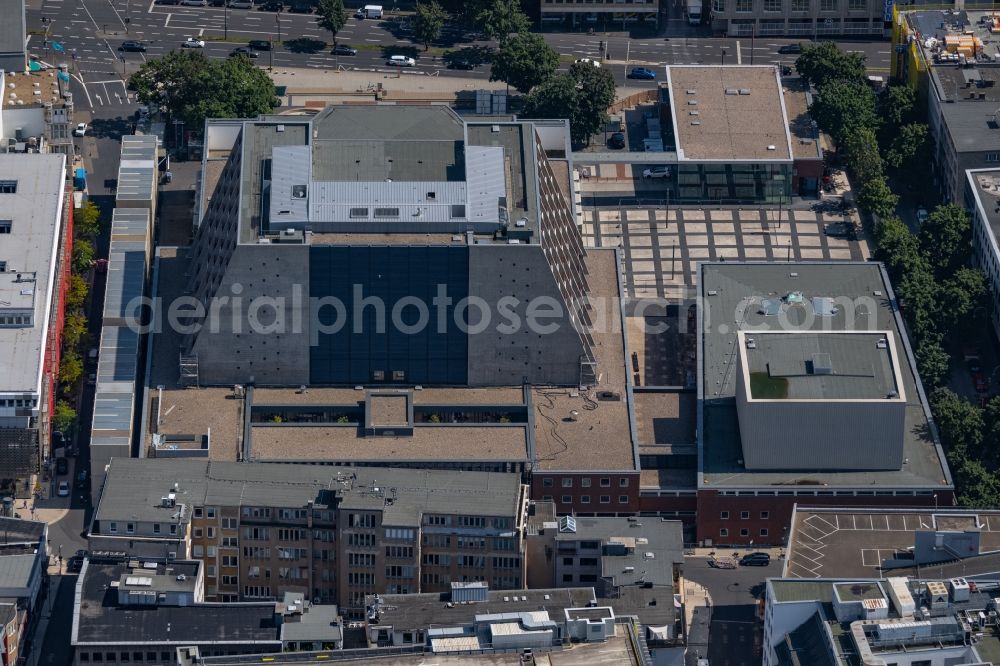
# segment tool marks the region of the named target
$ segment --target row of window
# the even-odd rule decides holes
[[[739,533],[739,537],[749,537],[749,528],[740,528]],[[719,534],[720,537],[729,537],[729,532],[728,528],[721,528]],[[761,528],[759,531],[759,537],[767,537],[769,533],[768,528]]]
[[[611,495],[601,495],[599,498],[599,504],[611,504]],[[560,501],[563,504],[572,504],[574,500],[572,496],[568,495],[562,495]],[[587,495],[583,495],[578,498],[581,504],[587,504],[591,503],[591,496]],[[629,497],[626,495],[620,495],[618,499],[618,504],[629,504]],[[546,495],[542,497],[542,501],[552,501],[552,496]]]
[[[0,407],[33,407],[36,405],[36,401],[32,399],[0,399]],[[3,317],[0,317],[0,321],[2,321]]]
[[[565,488],[572,488],[574,484],[574,477],[563,477],[560,481],[560,487]],[[542,482],[543,487],[550,488],[554,486],[554,481],[552,477],[543,477]],[[580,479],[580,487],[586,488],[591,487],[592,479],[585,477]],[[611,487],[611,479],[608,477],[602,477],[600,480],[600,487]],[[619,479],[619,488],[625,488],[629,487],[629,478],[624,477]]]
[[[0,316],[0,326],[27,326],[32,325],[33,320],[31,316],[17,315],[12,316]]]
[[[135,662],[172,663],[177,657],[170,651],[158,651],[104,652],[94,652],[80,651],[78,655],[80,663],[131,663]]]
[[[780,13],[785,11],[784,0],[763,0],[763,12],[771,12]],[[812,12],[811,0],[790,0],[790,12]],[[754,0],[734,0],[736,13],[751,13],[755,11]],[[865,11],[868,6],[868,0],[847,0],[847,11]],[[839,0],[820,0],[819,12],[837,12]],[[713,0],[713,7],[715,12],[726,12],[726,0]]]
[[[125,534],[134,534],[136,527],[135,523],[130,522],[125,524]],[[109,525],[109,533],[116,534],[119,532],[117,522],[111,522]],[[153,523],[153,534],[162,534],[162,525],[159,523]],[[169,533],[176,536],[178,528],[177,524],[169,524]]]
[[[750,519],[750,511],[740,511],[740,520],[746,520]],[[720,519],[725,520],[730,519],[730,511],[720,511]],[[769,511],[761,511],[758,517],[762,520],[766,520],[769,519]]]

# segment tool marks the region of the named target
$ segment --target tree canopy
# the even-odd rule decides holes
[[[892,192],[885,178],[880,176],[865,183],[862,187],[857,200],[859,207],[881,218],[893,216],[900,197]]]
[[[318,26],[330,32],[335,46],[337,42],[337,34],[343,29],[347,19],[343,0],[320,0],[316,10],[317,18],[316,19]]]
[[[513,36],[502,45],[494,57],[490,81],[504,81],[522,93],[528,93],[533,87],[542,83],[554,74],[558,67],[559,61],[558,54],[546,44],[540,35],[533,33],[522,33]]]
[[[525,100],[523,116],[537,118],[569,118],[571,139],[576,144],[586,143],[607,121],[607,109],[614,102],[615,86],[611,73],[603,68],[595,67],[588,63],[576,63],[567,74],[556,74],[532,90]]]
[[[53,431],[65,432],[69,430],[76,420],[77,414],[75,410],[64,400],[59,400],[56,404],[51,417],[51,423]]]
[[[502,45],[509,39],[511,35],[529,33],[531,26],[531,20],[523,11],[519,0],[493,0],[493,2],[480,12],[477,19],[482,31],[488,38],[496,40]]]
[[[971,256],[971,222],[965,210],[955,204],[946,204],[933,210],[919,230],[919,239],[922,250],[931,262],[937,275],[942,278],[952,275],[959,267],[968,263]]]
[[[874,97],[870,89],[864,82],[855,80],[835,79],[820,88],[809,110],[816,122],[833,137],[839,146],[851,132],[866,129],[876,130],[879,126],[879,119],[876,111]]]
[[[865,63],[865,58],[863,54],[845,52],[840,50],[837,45],[832,42],[820,42],[815,44],[804,45],[802,52],[795,62],[795,68],[812,86],[821,87],[836,79],[844,79],[854,82],[863,82],[866,76]]]
[[[413,32],[417,40],[424,45],[426,51],[429,47],[430,43],[436,40],[439,36],[447,18],[447,13],[436,0],[428,2],[419,2],[416,7],[416,13],[413,19]]]
[[[93,201],[87,200],[82,207],[74,209],[73,221],[74,231],[77,235],[87,237],[92,237],[97,235],[100,230],[100,210]]]
[[[209,59],[196,50],[173,51],[160,58],[146,62],[130,77],[128,85],[142,103],[156,103],[174,118],[184,122],[188,131],[203,133],[205,118],[240,118],[253,117],[269,112],[278,104],[273,82],[267,74],[246,58]]]

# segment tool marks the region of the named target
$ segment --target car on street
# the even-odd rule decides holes
[[[69,497],[70,493],[70,487],[68,481],[60,481],[57,488],[57,495],[60,497]]]
[[[614,132],[608,140],[608,146],[612,148],[619,149],[625,148],[626,144],[626,138],[623,132]]]
[[[461,70],[473,70],[476,66],[476,64],[469,60],[465,58],[461,58],[452,60],[448,64],[448,68],[452,69]]]
[[[68,463],[67,458],[61,457],[56,459],[56,471],[57,475],[64,475],[68,473]]]
[[[88,551],[84,549],[78,549],[75,554],[67,559],[67,571],[71,573],[76,573],[80,571],[83,563],[88,554]]]
[[[768,553],[759,552],[755,553],[751,553],[743,556],[740,560],[740,566],[769,566],[770,562],[770,556]]]
[[[654,167],[643,170],[643,178],[668,178],[671,174],[671,167],[661,166],[659,167]]]
[[[180,4],[180,0],[156,0],[156,4],[165,5],[178,5]]]
[[[118,50],[124,52],[144,52],[147,50],[145,45],[141,42],[133,40],[129,40],[124,42],[119,46]]]
[[[274,12],[279,12],[283,11],[284,7],[284,3],[276,0],[270,0],[270,1],[259,4],[258,8],[263,11]]]
[[[250,40],[247,45],[252,49],[259,51],[270,51],[272,47],[271,41],[266,40]]]
[[[416,64],[415,59],[411,57],[400,55],[392,55],[386,62],[387,65],[401,67],[414,67]]]
[[[253,0],[229,0],[228,5],[230,8],[241,9],[253,9]]]
[[[88,129],[88,124],[82,122],[77,124],[73,131],[73,136],[81,137],[85,136]]]
[[[205,41],[198,39],[194,37],[188,37],[181,45],[182,48],[205,48]]]
[[[626,76],[631,79],[654,80],[656,79],[656,72],[651,69],[643,67],[633,67]]]
[[[787,44],[779,47],[778,52],[780,54],[800,54],[802,50],[801,44],[796,43],[794,44]]]
[[[580,58],[575,61],[575,63],[580,64],[590,64],[595,67],[600,67],[601,63],[597,60],[589,58]]]
[[[184,6],[204,7],[208,5],[207,0],[181,0],[180,4]]]
[[[237,47],[230,52],[229,57],[237,57],[243,55],[249,58],[254,59],[258,58],[259,54],[258,52],[248,47]]]
[[[82,469],[76,474],[76,479],[77,485],[83,486],[87,482],[88,474],[86,469]]]
[[[928,218],[929,214],[927,210],[923,208],[919,208],[916,212],[916,216],[918,224],[922,225]]]
[[[338,44],[333,48],[332,53],[334,55],[343,55],[352,56],[357,55],[358,50],[348,45],[342,44]]]

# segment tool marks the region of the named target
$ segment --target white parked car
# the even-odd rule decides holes
[[[582,58],[574,61],[579,64],[580,63],[584,63],[593,65],[595,67],[601,67],[601,63],[597,60],[589,58]]]
[[[643,178],[666,178],[670,176],[671,172],[671,167],[654,167],[643,170]]]
[[[392,55],[385,63],[390,66],[407,67],[414,67],[416,64],[415,59],[411,57],[399,55]]]
[[[73,133],[74,136],[81,137],[85,136],[88,129],[87,123],[83,123],[81,122],[74,128]]]
[[[186,41],[181,44],[182,48],[205,48],[205,41],[198,39],[194,37],[189,37]]]
[[[70,489],[68,481],[60,481],[58,485],[57,492],[58,497],[68,497],[70,494]]]

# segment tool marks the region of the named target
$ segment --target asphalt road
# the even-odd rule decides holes
[[[152,0],[35,0],[29,12],[29,25],[34,32],[29,47],[31,53],[52,64],[67,62],[85,84],[87,103],[95,107],[130,106],[123,79],[145,61],[177,48],[191,36],[206,40],[205,54],[220,59],[252,38],[282,42],[273,51],[260,53],[257,64],[276,67],[343,68],[389,72],[384,59],[393,54],[410,55],[417,60],[416,71],[432,75],[489,76],[489,64],[482,64],[471,72],[450,70],[441,55],[442,49],[489,48],[490,43],[471,41],[457,31],[446,28],[446,39],[429,52],[411,41],[404,20],[361,20],[350,18],[337,39],[360,50],[356,56],[332,56],[330,35],[317,26],[314,14],[155,4]],[[630,37],[625,33],[544,33],[545,40],[567,59],[584,57],[599,58],[603,42],[618,84],[624,83],[626,69],[638,65],[739,63],[768,64],[792,64],[794,56],[777,54],[780,47],[798,40],[761,38],[755,40],[708,37],[703,31],[672,18],[658,35]],[[875,73],[888,69],[889,47],[886,42],[841,42],[845,49],[863,52]],[[117,49],[126,39],[138,39],[147,43],[147,53],[121,53]],[[54,40],[65,49],[57,53],[50,46]],[[632,81],[632,85],[656,85],[647,81]]]

